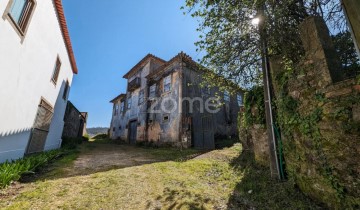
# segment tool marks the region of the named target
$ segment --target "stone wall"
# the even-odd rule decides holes
[[[356,78],[341,82],[341,69],[332,45],[329,32],[323,20],[317,17],[309,17],[300,25],[301,37],[306,54],[302,62],[295,64],[290,64],[285,61],[273,57],[271,66],[276,97],[277,113],[277,119],[281,127],[284,150],[284,156],[286,163],[286,169],[290,179],[295,181],[302,191],[315,199],[327,204],[330,208],[355,208],[360,206],[360,118],[360,85]]]
[[[64,127],[62,135],[63,138],[74,138],[81,137],[86,134],[86,127],[87,113],[81,112],[69,101],[68,101],[64,117]]]

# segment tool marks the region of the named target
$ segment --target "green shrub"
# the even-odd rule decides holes
[[[89,134],[86,133],[83,137],[84,142],[85,141],[89,141],[90,139],[90,138]]]
[[[266,125],[265,112],[264,91],[263,86],[255,86],[245,94],[244,101],[244,109],[245,107],[244,118],[242,124],[242,126],[246,127],[246,128],[251,126],[255,124],[259,124]]]
[[[54,151],[45,152],[38,154],[30,156],[10,162],[7,161],[7,162],[0,164],[0,188],[3,188],[7,186],[12,182],[14,181],[18,181],[22,176],[35,173],[37,170],[49,163],[49,162],[63,154],[63,151],[59,150],[52,150]]]

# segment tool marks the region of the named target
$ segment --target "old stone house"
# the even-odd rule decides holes
[[[219,88],[211,88],[200,84],[202,76],[204,72],[198,68],[198,64],[184,53],[180,53],[169,61],[167,61],[150,54],[146,56],[127,73],[123,77],[128,80],[127,92],[119,95],[110,102],[113,103],[113,112],[110,129],[110,137],[113,139],[120,139],[128,142],[132,144],[139,142],[151,142],[160,145],[164,144],[182,147],[192,147],[208,149],[213,149],[215,146],[215,139],[237,135],[237,119],[238,113],[242,104],[242,92],[235,95],[230,95],[228,91],[220,91]],[[220,95],[222,104],[219,107],[212,103],[216,95]]]
[[[82,137],[87,134],[86,129],[86,124],[88,116],[88,112],[81,112],[69,101],[68,101],[64,117],[64,127],[62,137],[65,138],[75,138]]]
[[[0,5],[0,51],[0,96],[1,100],[0,107],[0,162],[22,158],[25,154],[29,154],[59,148],[61,144],[62,129],[64,124],[63,119],[73,77],[78,71],[65,18],[61,0],[1,0]]]

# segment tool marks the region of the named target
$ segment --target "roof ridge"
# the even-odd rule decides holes
[[[62,4],[62,0],[54,0],[55,5],[58,17],[58,19],[62,33],[66,47],[70,61],[74,75],[78,73],[78,70],[74,54],[73,50],[69,33],[67,25],[63,7]]]
[[[144,57],[134,66],[122,77],[127,79],[127,78],[130,74],[140,66],[144,64],[144,63],[147,59],[152,58],[161,62],[165,63],[168,62],[150,53],[149,53]]]

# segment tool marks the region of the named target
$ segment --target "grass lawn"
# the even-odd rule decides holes
[[[138,156],[142,154],[147,158],[151,158],[155,162],[111,169],[106,169],[105,171],[67,177],[64,168],[71,168],[71,162],[77,158],[81,159],[82,153],[94,152],[106,145],[116,147],[109,142],[100,144],[88,143],[84,145],[78,154],[74,154],[59,161],[51,171],[46,172],[52,176],[44,176],[52,179],[40,179],[36,182],[27,184],[13,197],[0,197],[0,208],[5,209],[146,209],[247,209],[251,208],[262,209],[303,209],[320,208],[299,192],[290,183],[278,183],[269,179],[267,169],[254,164],[250,154],[241,154],[241,144],[236,144],[231,147],[202,154],[195,150],[186,150],[141,148],[117,145],[118,149],[126,148],[122,152],[128,151],[130,159],[134,153]]]

